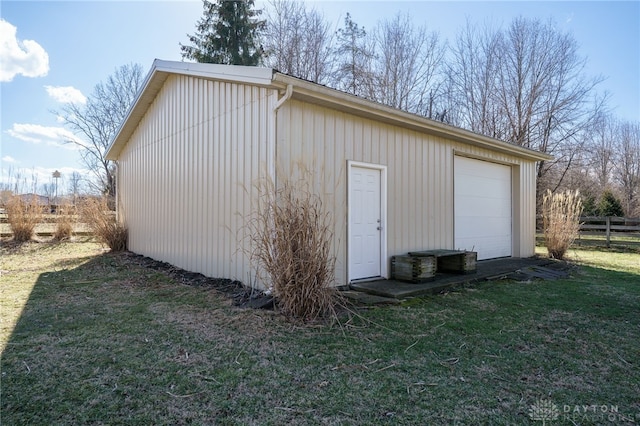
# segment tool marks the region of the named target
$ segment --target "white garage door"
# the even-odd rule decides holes
[[[511,190],[511,168],[504,165],[457,156],[454,161],[454,214],[455,220],[454,224],[455,249],[464,249],[478,252],[478,259],[486,259],[512,256],[512,213]]]

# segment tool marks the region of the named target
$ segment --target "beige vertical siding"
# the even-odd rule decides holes
[[[511,165],[513,173],[513,188],[514,212],[514,236],[513,255],[523,257],[533,255],[534,246],[535,190],[535,163],[511,156],[390,125],[297,100],[286,103],[278,113],[278,136],[277,163],[283,176],[300,176],[298,164],[303,164],[316,178],[316,190],[323,195],[328,208],[334,213],[335,229],[334,248],[337,256],[336,273],[338,284],[344,284],[347,280],[347,160],[377,164],[387,166],[388,197],[387,204],[387,255],[391,256],[421,249],[453,248],[453,172],[454,155],[464,155]]]
[[[129,246],[132,251],[210,276],[234,278],[249,284],[252,277],[248,258],[245,254],[246,221],[257,196],[254,184],[273,168],[275,133],[273,107],[277,99],[277,91],[248,85],[226,83],[185,76],[173,75],[168,78],[119,157],[119,207],[121,216],[130,229]]]
[[[277,130],[274,109],[278,96],[276,90],[171,74],[119,156],[119,213],[130,229],[129,247],[132,251],[210,276],[234,278],[249,284],[256,278],[246,253],[247,221],[257,198],[255,183],[277,169],[278,179],[297,175],[311,181],[334,216],[334,248],[337,256],[336,271],[337,284],[347,282],[347,164],[349,160],[387,166],[387,257],[420,249],[453,248],[454,213],[453,198],[454,155],[463,155],[509,165],[512,169],[514,242],[513,256],[533,256],[535,236],[535,163],[503,154],[296,100],[287,101],[277,113]]]

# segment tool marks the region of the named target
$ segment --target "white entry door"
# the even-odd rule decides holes
[[[458,156],[456,156],[454,162],[454,183],[455,249],[463,249],[476,251],[479,260],[492,258],[507,257],[512,255],[512,229],[511,168],[505,165]]]
[[[382,258],[383,254],[383,232],[382,186],[383,182],[381,169],[350,165],[349,170],[349,238],[348,242],[349,260],[349,276],[350,280],[378,277],[382,276],[383,270]]]

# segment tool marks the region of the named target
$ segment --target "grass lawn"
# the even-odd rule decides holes
[[[487,282],[449,293],[411,300],[397,306],[359,308],[357,314],[337,325],[300,326],[287,322],[275,312],[239,309],[215,290],[176,282],[162,272],[141,267],[130,255],[104,253],[97,244],[87,243],[34,243],[0,248],[1,422],[8,425],[33,424],[218,424],[259,425],[310,424],[544,424],[590,424],[633,424],[640,420],[640,254],[574,250],[568,254],[582,264],[568,280],[523,282],[506,281]],[[547,410],[530,410],[544,404],[556,404]]]

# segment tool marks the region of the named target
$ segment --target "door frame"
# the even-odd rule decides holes
[[[380,171],[380,210],[381,224],[382,228],[380,238],[380,278],[388,278],[387,245],[387,231],[388,227],[387,218],[387,166],[378,164],[368,163],[349,160],[347,162],[347,254],[347,282],[351,282],[356,278],[352,277],[352,270],[350,262],[351,232],[351,220],[353,203],[351,199],[351,190],[352,168],[360,168],[371,169]]]

